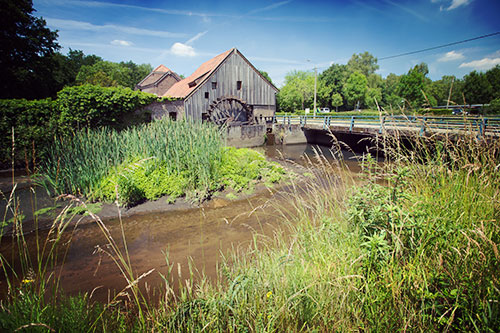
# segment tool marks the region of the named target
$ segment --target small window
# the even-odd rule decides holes
[[[216,89],[217,87],[217,82],[212,82],[212,89]]]
[[[207,92],[205,92],[205,98],[208,99],[209,97],[209,93]]]
[[[241,90],[242,85],[242,81],[237,81],[237,90]]]

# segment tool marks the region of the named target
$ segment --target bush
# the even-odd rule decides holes
[[[135,111],[159,99],[154,95],[121,87],[108,88],[89,85],[82,86],[67,87],[59,92],[57,100],[46,99],[30,101],[23,99],[0,100],[0,165],[7,167],[12,160],[12,128],[14,128],[15,138],[15,152],[14,161],[16,165],[24,165],[25,159],[31,162],[36,158],[41,158],[46,153],[46,149],[52,142],[55,135],[62,136],[67,135],[81,128],[96,128],[104,126],[111,126],[117,128],[123,128],[128,124],[125,117]],[[147,122],[148,115],[145,110],[141,116],[134,116],[134,123]]]
[[[30,162],[41,153],[43,152],[45,147],[50,144],[57,128],[57,125],[53,116],[57,111],[56,103],[50,99],[30,101],[23,99],[12,99],[10,100],[0,100],[0,165],[8,166],[12,159],[12,129],[14,129],[15,149],[14,160],[18,166],[24,164],[26,157]]]
[[[496,98],[490,102],[489,106],[485,108],[486,113],[491,114],[500,114],[500,98]]]
[[[57,103],[59,114],[58,124],[65,130],[70,130],[84,128],[95,128],[103,126],[116,126],[119,119],[122,115],[132,112],[157,100],[157,96],[139,91],[134,91],[129,88],[117,87],[103,87],[86,84],[81,86],[67,87],[60,91],[57,96]]]

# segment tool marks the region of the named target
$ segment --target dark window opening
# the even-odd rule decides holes
[[[242,81],[237,81],[237,90],[241,90],[242,85]]]
[[[217,87],[217,82],[212,82],[212,89],[216,89]]]
[[[205,98],[208,99],[209,97],[209,93],[207,92],[205,92]]]

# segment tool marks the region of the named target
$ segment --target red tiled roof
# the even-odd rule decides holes
[[[153,72],[167,72],[171,71],[171,70],[162,64],[161,63],[158,67],[153,70]]]
[[[193,91],[207,78],[215,71],[218,67],[235,49],[233,48],[209,60],[201,65],[193,74],[186,78],[174,84],[163,96],[164,97],[185,98]]]

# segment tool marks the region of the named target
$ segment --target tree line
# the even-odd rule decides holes
[[[65,87],[89,83],[106,87],[115,87],[119,86],[132,88],[144,77],[151,72],[152,68],[150,64],[136,64],[132,61],[116,63],[104,60],[100,57],[95,55],[85,55],[81,50],[71,50],[65,55],[59,52],[60,46],[57,41],[58,33],[47,28],[45,20],[32,15],[35,11],[31,0],[0,0],[0,15],[2,19],[0,34],[0,93],[0,99],[19,98],[38,99],[56,96],[58,91]]]
[[[327,69],[319,74],[317,78],[317,106],[340,110],[365,109],[374,109],[383,108],[387,110],[414,109],[446,105],[479,104],[485,104],[500,105],[500,64],[485,72],[472,71],[461,79],[454,76],[444,76],[439,80],[434,81],[427,77],[429,70],[427,64],[421,63],[416,65],[403,75],[390,74],[385,78],[375,73],[379,68],[376,58],[368,52],[354,54],[346,64],[333,64]],[[309,71],[301,71],[295,70],[286,75],[284,84],[277,97],[278,109],[283,112],[294,112],[308,108],[313,108],[315,74]]]

